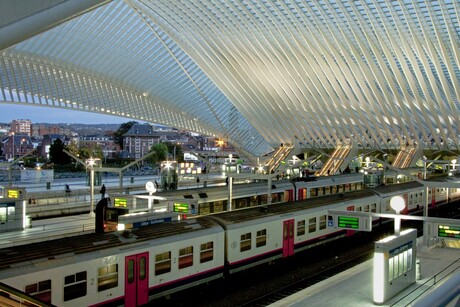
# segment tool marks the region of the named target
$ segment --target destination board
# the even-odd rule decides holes
[[[188,213],[188,204],[186,203],[174,203],[173,208],[173,212],[186,213]]]
[[[127,207],[127,199],[125,198],[114,198],[114,206],[117,207]]]
[[[359,219],[358,217],[342,216],[338,216],[338,227],[341,228],[346,228],[359,230]]]
[[[438,225],[438,237],[446,238],[451,238],[460,239],[460,226],[446,225]]]

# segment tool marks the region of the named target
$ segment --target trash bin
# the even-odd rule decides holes
[[[46,189],[49,190],[50,190],[51,186],[51,184],[52,183],[48,182],[46,184]]]

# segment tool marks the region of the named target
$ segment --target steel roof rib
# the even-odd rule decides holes
[[[393,0],[337,1],[296,0],[271,1],[265,0],[195,0],[181,1],[159,0],[116,0],[108,2],[94,0],[70,7],[58,1],[40,1],[26,7],[27,17],[13,10],[1,13],[9,18],[0,19],[0,31],[29,17],[40,26],[39,34],[30,38],[25,34],[9,35],[8,42],[24,40],[0,51],[0,101],[125,116],[129,120],[141,120],[168,125],[225,138],[252,159],[278,148],[280,143],[291,143],[301,147],[334,146],[351,140],[361,146],[380,148],[415,143],[434,149],[459,149],[460,135],[460,53],[460,5],[458,1]],[[45,31],[43,10],[63,14],[52,21],[53,27]],[[75,14],[75,7],[86,13]],[[8,43],[0,38],[2,46]],[[68,11],[57,7],[62,4]]]

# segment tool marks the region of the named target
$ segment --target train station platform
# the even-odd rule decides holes
[[[455,274],[460,272],[460,249],[436,247],[429,249],[425,247],[421,248],[419,247],[417,251],[417,257],[420,261],[420,278],[415,283],[384,303],[376,305],[373,301],[373,259],[307,288],[275,303],[269,306],[276,307],[333,306],[348,307],[365,306],[413,306],[424,298],[429,295]],[[452,303],[446,306],[460,306],[460,298],[458,295]]]

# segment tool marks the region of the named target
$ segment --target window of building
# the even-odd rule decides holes
[[[166,252],[158,254],[155,257],[155,275],[159,275],[170,272],[171,270],[171,252]]]
[[[213,242],[206,242],[208,243],[201,244],[200,251],[200,263],[208,262],[209,261],[213,260]]]
[[[251,249],[251,233],[247,233],[242,235],[241,234],[240,250],[241,252],[246,251]]]
[[[25,293],[29,295],[37,298],[46,303],[51,304],[51,280],[49,279],[47,280],[46,280],[31,284],[25,286]]]
[[[315,232],[316,230],[316,217],[312,218],[310,218],[309,221],[309,233]]]
[[[190,247],[183,248],[179,250],[179,269],[182,269],[193,265],[193,246],[188,246]]]
[[[302,220],[297,222],[297,236],[300,236],[305,234],[305,220]]]
[[[111,265],[104,266],[99,268],[98,273],[98,291],[103,291],[108,289],[113,288],[118,286],[118,264],[109,264]]]
[[[75,299],[79,297],[85,296],[87,293],[87,271],[83,271],[75,274],[65,276],[64,281],[64,301],[67,301]]]
[[[265,246],[266,244],[267,235],[266,234],[266,229],[262,229],[262,230],[257,231],[256,240],[256,247],[258,247]]]

